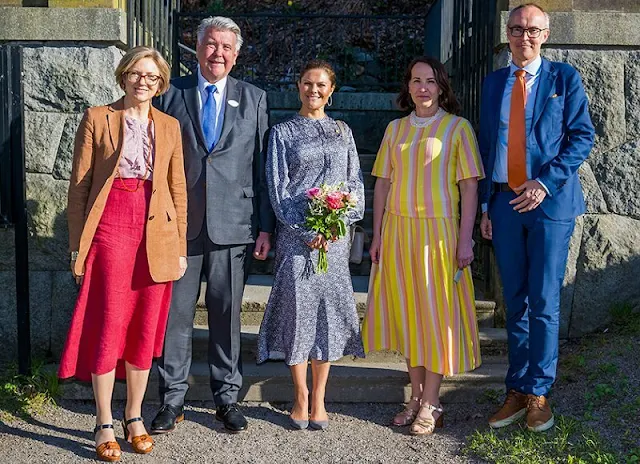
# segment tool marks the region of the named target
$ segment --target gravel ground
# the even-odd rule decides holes
[[[124,443],[121,426],[116,425],[116,435],[123,449],[122,462],[197,463],[361,463],[460,463],[479,462],[460,455],[465,437],[478,428],[486,428],[486,419],[495,406],[488,404],[458,404],[446,405],[445,428],[432,437],[412,437],[403,429],[388,427],[388,422],[400,405],[378,404],[329,404],[330,425],[328,431],[292,431],[287,428],[287,412],[291,404],[245,403],[242,408],[250,422],[248,431],[235,435],[226,433],[221,424],[215,420],[213,404],[188,404],[185,422],[179,424],[174,432],[156,437],[156,447],[149,456],[137,455]],[[9,463],[74,462],[92,461],[95,455],[91,430],[94,424],[93,406],[90,402],[62,401],[57,408],[53,407],[27,421],[17,419],[7,423],[0,422],[0,449]],[[149,404],[144,407],[143,414],[148,422],[153,418],[157,405]],[[121,411],[123,403],[116,403],[113,411]]]

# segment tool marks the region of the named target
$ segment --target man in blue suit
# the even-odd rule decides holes
[[[549,16],[537,5],[528,3],[511,10],[507,26],[507,35],[512,55],[512,64],[491,74],[484,80],[481,111],[479,145],[487,177],[481,185],[480,195],[482,208],[481,230],[483,237],[493,241],[496,258],[503,284],[506,307],[509,354],[509,368],[506,379],[507,396],[503,406],[489,421],[491,428],[504,427],[526,416],[527,426],[532,431],[543,431],[553,427],[554,419],[547,397],[556,377],[560,312],[560,295],[575,218],[586,210],[577,171],[589,154],[594,140],[594,130],[588,111],[588,102],[579,74],[570,65],[541,59],[540,47],[549,38]]]

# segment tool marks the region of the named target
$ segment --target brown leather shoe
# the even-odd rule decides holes
[[[546,398],[547,397],[530,394],[527,397],[527,417],[526,415],[527,428],[531,431],[542,432],[547,430],[554,426],[554,417],[550,406]]]
[[[489,425],[493,428],[499,428],[507,426],[517,421],[526,415],[527,407],[527,395],[524,394],[512,389],[508,393],[501,409],[489,419]]]

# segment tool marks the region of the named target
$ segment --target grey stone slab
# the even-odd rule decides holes
[[[620,145],[626,141],[625,98],[625,63],[628,58],[628,53],[623,51],[599,50],[566,50],[566,62],[576,68],[582,79],[589,101],[589,110],[596,132],[595,151],[604,152]]]
[[[640,42],[640,30],[637,26],[640,22],[640,13],[576,11],[570,12],[549,12],[551,33],[548,40],[548,44],[560,45],[624,46],[637,47]],[[500,18],[500,31],[496,38],[497,45],[507,43],[506,28],[508,17],[508,11],[502,11]]]
[[[58,113],[25,111],[24,119],[25,141],[25,167],[28,172],[51,174],[53,170],[60,141],[66,118],[66,114]]]
[[[587,213],[590,214],[607,213],[609,212],[601,189],[589,163],[587,162],[582,164],[578,172],[585,200]]]
[[[71,274],[70,269],[65,271],[60,271],[52,272],[52,289],[51,304],[52,308],[51,319],[51,352],[54,359],[59,360],[69,327],[78,292],[78,288]]]
[[[627,130],[627,140],[633,140],[640,139],[640,51],[629,52],[628,58],[625,64],[625,89],[626,111],[625,111]]]
[[[585,215],[584,222],[581,252],[576,264],[577,268],[569,335],[571,337],[581,336],[603,327],[608,323],[612,306],[618,304],[640,305],[640,220],[609,214],[607,215]]]
[[[126,13],[124,9],[102,8],[28,8],[0,7],[0,42],[11,41],[34,41],[105,42],[125,46],[127,39]]]
[[[16,298],[15,271],[0,271],[0,339],[3,343],[3,347],[0,351],[0,366],[6,365],[16,360],[17,356],[17,323],[16,308],[17,302]]]
[[[511,55],[510,51],[508,47],[502,47],[499,52],[494,55],[493,64],[493,69],[496,70],[508,66],[511,60]]]
[[[96,46],[70,47],[42,46],[38,47],[24,47],[24,73],[25,109],[32,111],[79,113],[84,111],[87,107],[108,104],[120,98],[122,91],[116,84],[113,72],[123,54],[121,50],[114,46]]]
[[[585,11],[601,11],[605,14],[612,11],[621,12],[640,12],[640,3],[636,0],[605,0],[607,1],[599,0],[573,0],[572,3],[573,9]]]
[[[29,272],[29,301],[31,344],[31,352],[34,359],[46,359],[49,353],[51,302],[51,276],[49,272]],[[17,304],[15,271],[0,271],[0,340],[2,340],[2,350],[0,350],[0,365],[16,362],[17,358]]]
[[[73,158],[74,144],[76,132],[83,115],[80,113],[76,113],[67,115],[56,154],[55,163],[53,167],[53,175],[55,179],[69,180],[71,174]]]
[[[570,241],[569,250],[563,285],[560,296],[560,338],[564,339],[569,336],[571,313],[573,306],[574,295],[576,284],[577,263],[581,248],[584,223],[584,216],[581,216],[576,219],[575,229]]]
[[[9,271],[15,269],[15,230],[12,228],[4,228],[0,230],[0,271]]]
[[[640,191],[640,139],[626,143],[608,152],[595,155],[589,163],[592,167],[594,176],[606,201],[609,211],[624,216],[640,219],[640,199],[637,195]]]
[[[625,92],[629,77],[624,75],[626,64],[630,56],[628,51],[620,50],[591,50],[569,49],[552,45],[542,49],[542,56],[551,61],[564,62],[573,66],[580,74],[589,102],[589,110],[596,132],[594,152],[603,152],[623,144],[628,138],[627,120],[634,124],[634,117],[630,118],[626,108],[629,106]],[[508,65],[510,60],[510,53],[504,49],[494,58],[494,62],[504,66]]]
[[[30,234],[29,243],[29,261],[31,270],[63,270],[68,268],[68,230],[65,210],[67,202],[68,181],[54,179],[51,175],[26,173],[26,189],[28,220]]]
[[[52,297],[52,273],[49,271],[35,271],[29,273],[29,300],[31,328],[31,336],[32,356],[35,358],[45,359],[50,353],[51,323]]]

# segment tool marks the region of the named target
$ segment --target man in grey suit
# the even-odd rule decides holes
[[[232,433],[247,429],[247,421],[237,406],[238,393],[242,385],[242,368],[240,358],[240,312],[243,292],[252,255],[257,259],[266,260],[275,220],[269,202],[264,175],[263,152],[268,125],[266,93],[254,86],[227,76],[235,64],[242,41],[240,30],[235,21],[222,17],[208,17],[199,24],[197,47],[198,71],[193,75],[174,79],[169,91],[154,103],[158,108],[179,120],[181,125],[188,192],[188,268],[186,274],[174,284],[172,302],[168,320],[163,357],[158,361],[160,393],[163,404],[152,423],[151,430],[156,433],[171,431],[184,417],[183,408],[192,356],[192,335],[196,304],[203,275],[207,282],[205,299],[208,312],[209,336],[208,357],[211,387],[216,408],[216,416]]]

